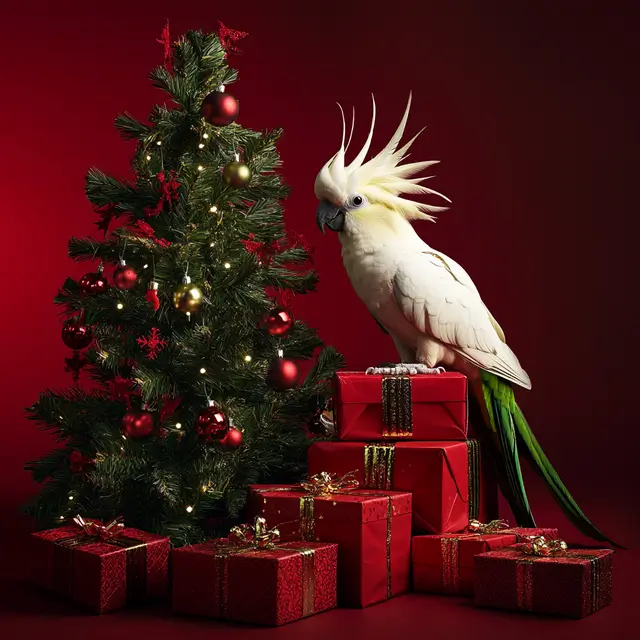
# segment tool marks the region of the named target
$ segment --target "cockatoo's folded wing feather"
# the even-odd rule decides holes
[[[396,299],[404,315],[415,327],[441,341],[479,367],[526,388],[532,387],[528,376],[515,355],[503,340],[503,333],[484,304],[475,286],[468,275],[460,266],[443,254],[426,248],[422,251],[408,253],[400,261],[393,283]]]

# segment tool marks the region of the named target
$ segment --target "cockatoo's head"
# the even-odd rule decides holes
[[[379,154],[364,164],[371,143],[375,124],[376,106],[373,98],[373,117],[368,137],[362,149],[349,165],[345,165],[345,155],[349,145],[355,121],[355,112],[350,135],[345,148],[346,125],[342,107],[343,130],[341,148],[321,169],[315,181],[315,195],[320,201],[315,218],[319,227],[324,233],[325,226],[334,231],[346,233],[370,220],[388,216],[398,215],[407,220],[436,220],[431,214],[446,210],[446,207],[437,207],[405,198],[400,194],[424,194],[435,195],[449,201],[445,196],[420,184],[431,176],[415,178],[415,174],[439,162],[429,161],[399,165],[407,156],[408,150],[420,132],[401,148],[397,149],[404,132],[411,104],[411,93],[404,115],[396,131],[389,142]]]

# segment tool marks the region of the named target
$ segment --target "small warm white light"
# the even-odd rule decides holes
[[[225,90],[225,86],[223,83],[222,85],[220,85],[218,90],[220,91],[218,92],[224,92]]]
[[[205,143],[201,143],[198,145],[199,149],[203,149],[205,145],[203,144]]]
[[[284,351],[282,349],[278,349],[277,352],[278,357],[282,358],[283,356],[284,358]]]
[[[200,372],[201,374],[205,374],[206,372],[206,370],[203,366],[201,369],[200,367]]]
[[[122,437],[125,441],[127,439],[126,436],[127,435],[122,434]]]
[[[191,506],[187,506],[186,509],[187,513],[191,513],[193,511],[193,507]]]
[[[227,263],[224,263],[224,267],[225,269],[229,269],[231,268],[231,264],[229,262],[225,262]]]
[[[190,317],[191,316],[191,312],[187,311],[186,314],[187,317]]]
[[[207,485],[203,485],[202,487],[202,491],[206,493],[208,489],[208,486]]]
[[[116,306],[118,310],[122,310],[124,307],[123,303],[118,303]]]
[[[175,424],[176,429],[181,429],[182,425],[179,422]]]
[[[64,419],[63,416],[59,415],[59,419],[62,420]]]
[[[124,447],[119,448],[122,450],[120,451],[124,451]]]
[[[210,212],[213,213],[217,212],[217,205],[216,207],[215,205],[210,207]]]
[[[215,245],[214,241],[213,243],[212,241],[209,246],[212,247],[216,246]]]
[[[69,495],[68,498],[70,501],[74,500],[74,496],[73,495]]]
[[[238,162],[240,161],[240,155],[239,153],[235,153],[235,161]]]
[[[147,161],[150,161],[151,160],[151,156],[149,155],[147,155],[146,158]]]
[[[209,134],[208,133],[204,133],[203,136],[204,139],[208,139],[209,138]]]
[[[59,518],[61,521],[64,520],[64,516],[62,514]]]
[[[248,354],[244,356],[245,363],[246,361],[247,363],[252,361],[252,356]]]
[[[143,269],[147,269],[148,268],[148,264],[144,264],[143,267]]]
[[[197,167],[198,171],[203,171],[204,169],[205,168],[201,165],[200,165]]]
[[[159,140],[156,142],[157,146],[161,146],[162,142]]]

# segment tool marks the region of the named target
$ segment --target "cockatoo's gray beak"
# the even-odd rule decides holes
[[[342,231],[344,227],[345,217],[345,211],[339,207],[337,207],[326,200],[321,200],[318,206],[316,214],[316,220],[319,228],[324,234],[324,227],[326,226],[333,231],[338,232]]]

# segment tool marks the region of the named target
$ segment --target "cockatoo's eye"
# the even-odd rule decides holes
[[[350,208],[357,208],[363,205],[365,201],[364,197],[358,194],[354,195],[350,198],[349,203]]]

